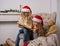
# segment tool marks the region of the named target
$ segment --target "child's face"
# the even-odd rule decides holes
[[[29,16],[29,12],[23,12],[21,13],[25,16]]]
[[[37,28],[38,23],[34,21],[33,22],[33,27],[34,29],[38,29],[38,26]]]

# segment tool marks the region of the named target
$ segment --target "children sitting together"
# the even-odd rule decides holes
[[[21,10],[20,20],[17,22],[19,26],[21,29],[19,29],[19,31],[17,35],[16,42],[15,46],[21,46],[19,45],[20,41],[22,35],[24,37],[23,46],[59,46],[58,43],[58,39],[56,34],[55,33],[57,30],[57,28],[54,21],[53,20],[49,20],[48,23],[48,29],[46,30],[44,30],[43,24],[43,20],[41,16],[39,15],[35,15],[33,18],[32,13],[32,11],[30,7],[28,6],[24,6]],[[29,42],[28,43],[28,41],[29,41]]]

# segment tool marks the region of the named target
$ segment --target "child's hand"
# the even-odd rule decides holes
[[[22,25],[24,24],[18,21],[17,24]]]
[[[20,22],[16,22],[21,26],[25,25],[24,24]]]

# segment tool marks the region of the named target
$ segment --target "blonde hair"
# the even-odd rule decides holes
[[[32,23],[32,17],[30,12],[28,16],[23,15],[23,13],[21,13],[21,19],[24,23],[26,17],[27,19],[27,25],[33,24]]]
[[[44,29],[41,23],[38,23],[38,26],[39,30],[38,28],[39,32],[38,30],[39,36],[44,36]]]

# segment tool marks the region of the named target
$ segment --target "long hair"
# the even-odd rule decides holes
[[[21,15],[21,20],[20,20],[23,24],[26,23],[26,25],[32,27],[32,17],[30,12],[28,15],[29,16],[25,16],[22,12]],[[25,20],[25,18],[26,18],[26,19]],[[26,21],[28,22],[25,22]]]
[[[36,25],[38,29],[36,31],[38,34],[38,36],[44,36],[44,29],[41,23],[39,23]],[[35,26],[32,26],[32,30],[33,28]]]
[[[44,36],[44,29],[41,23],[38,23],[37,28],[38,26],[38,32],[39,36]]]

